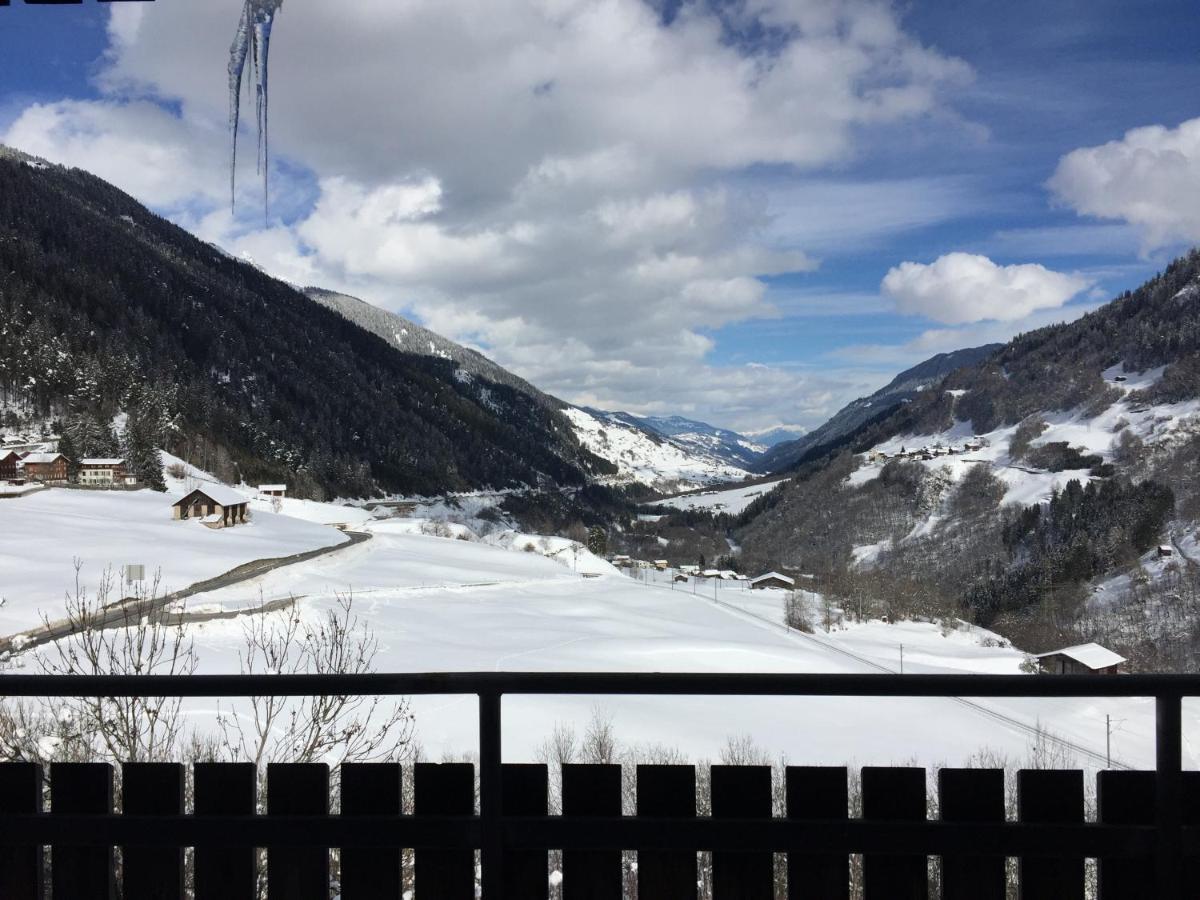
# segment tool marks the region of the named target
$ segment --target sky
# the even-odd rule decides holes
[[[15,0],[0,15],[0,142],[53,161],[89,169],[198,235],[292,283],[341,290],[407,316],[468,345],[569,402],[643,414],[680,414],[751,433],[779,426],[810,428],[932,354],[986,343],[1078,316],[1147,278],[1200,238],[1200,20],[1193,2],[913,0],[283,0],[270,47],[270,203],[267,218],[254,165],[253,101],[244,100],[235,203],[230,198],[227,63],[243,0],[195,0],[26,6]]]

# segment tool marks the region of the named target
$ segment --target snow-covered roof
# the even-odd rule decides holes
[[[124,465],[126,461],[122,458],[85,458],[80,460],[80,466],[113,466]]]
[[[31,453],[23,458],[23,462],[27,464],[46,464],[51,463],[63,457],[61,453],[38,452],[40,453]]]
[[[257,487],[260,492],[273,491],[287,491],[287,484],[261,484]]]
[[[1080,644],[1036,655],[1040,659],[1051,656],[1062,655],[1094,670],[1111,667],[1122,663],[1127,660],[1118,654],[1096,643]]]
[[[762,581],[771,580],[779,580],[790,585],[794,585],[794,579],[785,575],[783,575],[774,571],[770,571],[751,580],[751,584],[755,584]]]
[[[171,505],[176,505],[193,493],[199,492],[223,507],[248,503],[248,499],[239,493],[223,485],[213,484],[206,484],[186,493]]]

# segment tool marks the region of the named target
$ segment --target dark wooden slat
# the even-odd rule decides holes
[[[636,812],[638,817],[668,816],[673,817],[694,817],[696,813],[696,770],[691,765],[638,765],[637,770]],[[662,897],[683,900],[697,897],[697,851],[673,852],[655,851],[638,849],[638,898]]]
[[[601,816],[621,816],[621,767],[617,765],[594,765],[568,764],[562,766],[562,805],[564,815],[578,817]],[[614,850],[571,850],[563,852],[563,900],[621,900],[623,886],[621,852]]]
[[[341,813],[345,815],[399,816],[401,811],[403,769],[398,763],[358,763],[341,765]],[[346,848],[341,851],[341,900],[399,900],[402,894],[402,872],[401,847],[390,848]]]
[[[771,768],[767,766],[742,766],[714,765],[711,769],[712,814],[714,818],[772,818],[772,801]],[[773,896],[773,854],[769,852],[714,851],[712,855],[713,900],[770,900]]]
[[[501,808],[503,815],[520,816],[546,816],[548,811],[548,770],[546,765],[526,764],[504,764],[501,770],[502,799]],[[548,897],[548,854],[546,850],[512,851],[505,855],[503,866],[503,896],[543,900]]]
[[[1155,820],[1155,772],[1117,771],[1108,770],[1099,772],[1097,783],[1098,821],[1104,824],[1153,824]],[[1152,900],[1156,895],[1154,869],[1146,861],[1101,857],[1098,861],[1099,897],[1104,900]]]
[[[329,766],[323,763],[272,764],[267,767],[267,812],[268,816],[309,815],[329,815]],[[329,849],[322,847],[294,848],[267,847],[267,884],[269,897],[285,897],[289,900],[329,900]]]
[[[1021,823],[1071,823],[1084,821],[1083,772],[1078,770],[1020,770],[1018,774],[1018,818]],[[1081,900],[1084,896],[1084,858],[1060,859],[1022,857],[1019,861],[1020,900]]]
[[[257,900],[256,851],[253,847],[196,847],[194,855],[195,900]],[[212,815],[255,815],[257,800],[257,772],[253,763],[195,763],[193,769],[194,793],[194,811],[197,816]]]
[[[75,847],[58,845],[52,848],[51,880],[53,897],[75,900],[112,900],[116,895],[115,866],[115,847]],[[52,763],[50,777],[52,814],[104,814],[113,812],[113,768],[107,763]]]
[[[415,765],[414,806],[417,815],[471,815],[475,809],[474,767],[470,764],[420,764]],[[474,853],[469,850],[441,850],[417,848],[415,853],[414,872],[415,895],[425,900],[473,900],[475,891]]]
[[[977,823],[1005,822],[1005,794],[1004,771],[999,769],[958,769],[942,768],[938,774],[938,790],[941,821]],[[942,882],[943,900],[1004,900],[1006,893],[1006,860],[1003,854],[986,857],[968,857],[942,856]]]
[[[788,767],[786,771],[786,813],[788,818],[802,820],[839,820],[848,818],[848,773],[846,767]],[[849,900],[849,855],[808,855],[793,853],[788,855],[788,900]]]
[[[897,821],[924,821],[926,817],[926,774],[924,769],[903,767],[864,767],[862,773],[863,816],[865,820]],[[924,900],[928,897],[928,857],[915,855],[910,856],[866,854],[864,858],[864,899],[869,900]]]
[[[122,880],[124,897],[151,900],[181,900],[184,889],[184,848],[155,848],[127,846],[123,848]],[[122,813],[131,814],[183,815],[184,810],[184,771],[182,765],[173,763],[125,763],[122,770]]]
[[[10,846],[0,846],[0,897],[13,900],[41,900],[43,893],[43,849],[39,846]],[[36,763],[2,763],[0,767],[0,815],[38,813],[42,812],[43,780],[42,766]]]

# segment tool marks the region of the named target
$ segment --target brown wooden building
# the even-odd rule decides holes
[[[1086,643],[1036,655],[1042,674],[1120,674],[1127,660],[1116,653],[1096,643]]]
[[[772,571],[754,578],[750,582],[751,589],[766,589],[771,588],[775,589],[790,590],[794,589],[795,584],[794,579],[776,572]]]
[[[174,520],[199,519],[203,524],[213,528],[222,528],[244,523],[248,521],[248,499],[224,485],[206,485],[189,492],[172,504]]]
[[[13,450],[0,450],[0,480],[15,480],[18,476],[18,464],[21,458],[19,453]]]
[[[43,452],[26,454],[21,460],[19,466],[19,476],[31,481],[37,481],[45,483],[66,482],[68,478],[68,460],[62,453],[54,453]]]

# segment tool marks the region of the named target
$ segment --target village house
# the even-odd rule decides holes
[[[258,486],[258,493],[260,497],[277,497],[282,498],[286,496],[288,488],[286,484],[264,484]]]
[[[44,483],[65,483],[68,479],[68,460],[62,453],[37,452],[24,455],[18,465],[18,477],[23,477],[31,481],[38,481]]]
[[[1042,674],[1120,674],[1121,668],[1128,660],[1114,652],[1096,643],[1086,643],[1036,655]]]
[[[93,486],[131,485],[136,483],[136,479],[129,475],[125,458],[85,458],[79,461],[78,482],[83,485]]]
[[[673,582],[678,583],[687,583],[689,580],[689,576],[682,572],[676,572],[673,577]]]
[[[172,504],[174,519],[181,520],[195,518],[211,528],[222,528],[244,523],[248,521],[248,499],[224,485],[211,484],[190,491]]]
[[[656,569],[660,571],[665,571],[669,565],[669,561],[665,559],[658,559],[654,560],[653,564]]]
[[[15,480],[18,476],[18,464],[21,458],[19,453],[14,450],[0,450],[0,480]]]
[[[750,580],[750,587],[755,590],[771,588],[789,590],[793,589],[795,584],[794,579],[776,572],[772,571]]]

